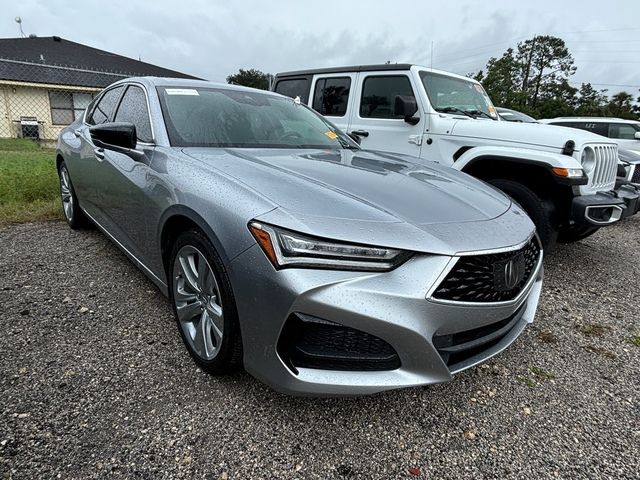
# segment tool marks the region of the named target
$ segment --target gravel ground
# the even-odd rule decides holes
[[[394,478],[637,478],[640,474],[639,348],[630,339],[640,334],[637,282],[640,271],[640,219],[633,219],[572,246],[560,248],[547,259],[543,299],[535,322],[510,349],[484,365],[456,376],[450,384],[392,392],[368,397],[341,399],[290,398],[276,393],[244,373],[217,379],[198,371],[183,348],[167,302],[152,285],[104,236],[95,231],[73,232],[63,223],[31,224],[0,229],[0,305],[2,334],[0,338],[0,473],[6,478],[195,478],[206,479],[251,478],[385,479]]]

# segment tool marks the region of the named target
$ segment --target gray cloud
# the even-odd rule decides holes
[[[17,37],[18,29],[12,18],[22,16],[25,31],[43,36],[55,35],[110,51],[218,81],[241,68],[256,68],[273,73],[286,70],[333,65],[375,63],[387,61],[429,64],[431,60],[431,41],[434,45],[434,67],[465,74],[482,68],[490,56],[498,56],[508,47],[537,33],[557,34],[566,40],[575,57],[578,70],[573,80],[604,84],[634,85],[625,89],[636,92],[640,86],[640,65],[636,59],[640,50],[640,27],[636,27],[634,1],[609,0],[606,10],[595,0],[576,1],[538,0],[535,4],[502,0],[487,2],[464,0],[452,2],[400,2],[355,0],[350,2],[321,4],[297,0],[214,2],[205,0],[105,1],[86,0],[80,3],[57,0],[22,0],[4,8],[0,24],[0,37]],[[609,86],[610,92],[619,91],[621,87]]]

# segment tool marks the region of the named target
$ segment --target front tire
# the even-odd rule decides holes
[[[555,215],[554,205],[550,200],[543,198],[526,186],[515,181],[504,179],[495,179],[488,182],[509,196],[524,209],[534,223],[543,248],[546,253],[550,252],[556,244],[558,237],[558,233],[557,224],[554,219]]]
[[[216,375],[229,373],[241,366],[242,354],[242,343],[236,306],[229,278],[217,252],[207,237],[198,230],[190,230],[180,235],[173,246],[169,265],[170,271],[169,280],[170,296],[179,332],[189,353],[197,364],[206,372]]]
[[[579,241],[588,237],[592,235],[598,231],[600,227],[591,226],[577,227],[574,226],[563,229],[559,232],[558,242],[563,243],[573,243]]]
[[[65,219],[70,227],[75,230],[85,228],[89,226],[89,222],[83,211],[80,208],[78,199],[72,184],[68,170],[64,161],[59,164],[58,172],[60,183],[60,190],[63,212]]]

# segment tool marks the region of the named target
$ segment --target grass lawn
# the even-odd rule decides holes
[[[48,148],[42,148],[32,141],[21,139],[0,139],[0,225],[38,221],[62,219],[57,172],[55,166],[55,150]]]

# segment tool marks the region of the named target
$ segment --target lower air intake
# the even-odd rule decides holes
[[[300,368],[347,371],[381,371],[397,369],[401,364],[399,357],[393,347],[380,338],[362,331],[341,325],[318,318],[298,313],[290,316],[286,323],[279,340],[277,348],[278,354],[294,373]]]

